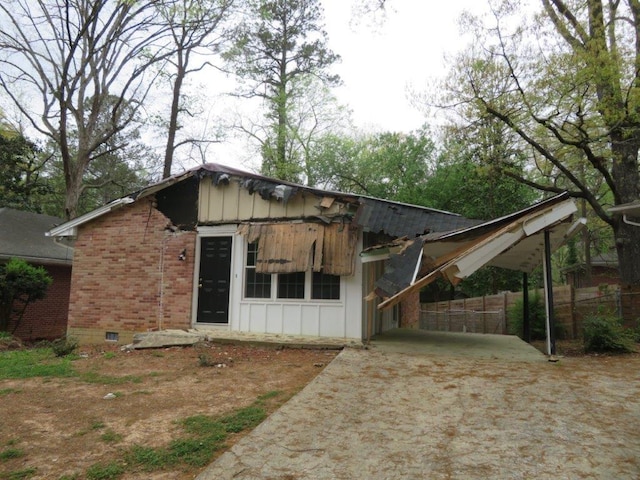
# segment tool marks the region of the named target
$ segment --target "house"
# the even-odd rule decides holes
[[[86,344],[107,341],[130,342],[134,333],[161,329],[215,328],[246,332],[329,337],[359,340],[398,324],[401,310],[404,324],[418,323],[418,295],[391,310],[379,311],[376,306],[380,299],[365,300],[383,271],[391,250],[366,253],[368,247],[437,231],[449,231],[479,223],[452,213],[355,195],[326,191],[281,181],[216,164],[206,164],[174,176],[56,227],[49,232],[52,237],[76,239],[67,332]]]
[[[23,340],[33,341],[43,339],[49,340],[61,337],[66,333],[73,251],[70,247],[56,243],[55,238],[46,238],[45,232],[62,223],[62,219],[53,216],[45,215],[8,208],[0,208],[0,263],[4,263],[13,258],[20,258],[35,266],[42,266],[53,279],[45,298],[28,305],[21,322],[16,325],[15,320],[10,325],[9,331]]]
[[[441,275],[455,283],[489,262],[524,270],[540,262],[542,237],[551,233],[555,247],[566,237],[568,221],[576,209],[572,201],[561,195],[506,217],[483,223],[444,211],[361,196],[306,187],[215,164],[206,164],[169,178],[49,230],[49,235],[76,239],[67,332],[85,343],[130,342],[135,332],[171,329],[225,329],[229,331],[340,338],[359,341],[396,326],[417,327],[419,312],[419,285]]]
[[[615,251],[602,253],[592,256],[590,263],[591,270],[589,275],[587,275],[587,267],[584,262],[563,268],[562,272],[565,276],[567,283],[575,288],[597,287],[603,285],[619,285],[621,281],[618,265],[618,259]]]

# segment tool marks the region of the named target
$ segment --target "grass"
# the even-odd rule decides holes
[[[100,463],[92,465],[86,472],[86,476],[87,480],[114,480],[120,477],[125,471],[124,466],[117,462],[110,462],[108,463]]]
[[[4,461],[24,456],[24,452],[21,450],[16,448],[12,448],[10,447],[0,451],[0,461]]]
[[[64,358],[56,358],[50,348],[40,348],[36,349],[8,351],[0,353],[0,379],[23,379],[37,377],[69,377],[75,375],[70,359]]]
[[[102,375],[94,371],[87,372],[83,372],[78,375],[80,379],[87,383],[107,385],[119,385],[127,383],[142,383],[142,378],[137,376],[128,375],[120,377],[117,377]]]
[[[103,433],[100,437],[101,440],[106,443],[117,443],[121,441],[123,437],[122,435],[117,433],[110,429],[109,429]]]
[[[252,429],[267,417],[266,401],[278,397],[282,392],[273,391],[261,396],[251,405],[222,416],[195,415],[186,418],[179,422],[183,429],[184,435],[171,441],[167,446],[158,448],[136,445],[125,451],[121,463],[99,464],[94,465],[87,473],[87,480],[107,480],[116,479],[126,471],[151,472],[180,466],[189,467],[202,467],[211,462],[217,451],[225,447],[225,442],[230,434],[236,434],[248,429]]]
[[[25,469],[8,472],[0,472],[0,480],[23,480],[31,478],[37,472],[36,468],[30,467]]]
[[[22,392],[18,389],[12,388],[3,388],[5,389],[0,389],[0,396],[7,395],[14,393],[18,393]]]
[[[69,355],[65,357],[56,357],[51,347],[0,352],[0,380],[7,379],[24,379],[38,377],[76,377],[87,383],[107,385],[119,385],[129,383],[142,383],[143,379],[138,376],[129,375],[117,377],[102,375],[94,371],[78,373],[73,367],[73,360],[79,360],[77,356]],[[16,392],[11,389],[0,390],[0,396]]]

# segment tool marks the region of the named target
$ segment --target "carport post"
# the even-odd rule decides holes
[[[530,313],[528,285],[528,275],[525,271],[523,274],[522,286],[523,290],[523,338],[527,343],[531,343],[530,324]]]
[[[552,357],[556,355],[555,334],[555,325],[553,309],[553,293],[552,278],[550,234],[548,230],[544,230],[544,260],[543,264],[544,284],[545,295],[546,317],[547,349],[548,355]]]

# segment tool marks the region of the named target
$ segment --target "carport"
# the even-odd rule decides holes
[[[523,272],[523,291],[528,292],[527,277],[538,265],[543,264],[545,300],[547,316],[547,351],[550,356],[556,355],[553,322],[553,300],[551,266],[551,253],[562,245],[586,224],[586,218],[572,219],[578,208],[568,194],[563,193],[513,214],[461,230],[445,233],[430,234],[411,240],[406,240],[400,251],[391,256],[385,273],[377,283],[375,293],[383,299],[377,309],[386,309],[395,305],[408,295],[417,291],[439,278],[444,278],[455,285],[484,266],[495,266]],[[528,319],[525,313],[525,333],[528,328]]]
[[[375,336],[370,343],[370,348],[375,351],[391,353],[400,353],[422,355],[448,356],[464,358],[499,360],[503,361],[538,362],[545,358],[539,350],[515,336],[510,335],[430,331],[411,329],[394,329]]]

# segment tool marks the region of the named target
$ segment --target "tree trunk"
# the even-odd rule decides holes
[[[621,133],[614,132],[611,137],[613,157],[612,175],[616,183],[615,199],[617,204],[629,203],[640,198],[640,176],[638,170],[637,154],[640,148],[640,142]],[[619,216],[614,222],[613,227],[621,280],[624,285],[640,285],[640,227],[627,224]]]
[[[175,140],[178,127],[178,119],[180,104],[180,93],[184,78],[186,74],[182,51],[178,49],[177,56],[177,72],[173,87],[173,93],[167,139],[165,154],[163,174],[163,179],[171,176],[171,171],[175,146]]]

